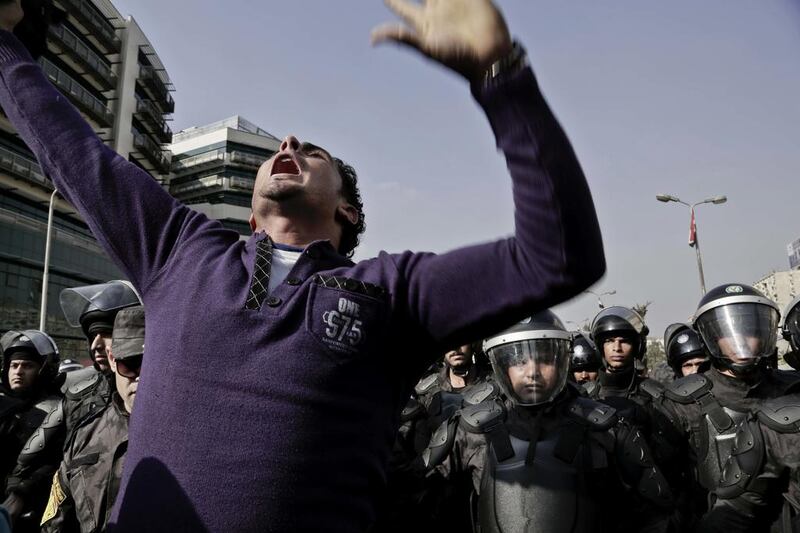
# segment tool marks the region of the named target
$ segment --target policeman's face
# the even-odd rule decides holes
[[[273,214],[289,218],[296,216],[308,217],[310,213],[319,218],[321,222],[331,223],[336,227],[337,216],[343,216],[355,224],[359,218],[355,208],[346,201],[342,195],[342,180],[335,162],[327,151],[310,143],[301,143],[295,136],[289,135],[283,141],[278,152],[270,159],[262,164],[257,174],[252,201],[253,216],[250,223],[253,230],[262,229],[265,219]]]
[[[529,359],[523,363],[508,367],[508,377],[513,390],[522,403],[537,403],[545,398],[549,398],[558,382],[558,373],[555,361],[552,357],[550,360],[536,361]]]
[[[632,365],[633,353],[634,348],[632,339],[626,337],[618,336],[605,339],[603,346],[604,357],[607,364],[612,369],[622,368]]]
[[[449,367],[457,367],[469,366],[472,362],[473,348],[469,345],[464,345],[455,350],[450,351],[445,354],[445,361]]]
[[[704,364],[707,360],[701,356],[696,358],[688,359],[682,363],[681,368],[682,375],[685,376],[698,373],[700,369]]]
[[[111,331],[103,331],[95,334],[95,335],[90,344],[90,349],[91,357],[100,372],[106,374],[111,371],[109,360],[109,355],[112,344],[112,335]]]
[[[36,362],[27,360],[17,359],[11,361],[9,367],[8,379],[11,390],[15,392],[24,392],[33,387],[41,369],[41,365]]]
[[[132,412],[133,406],[139,383],[139,373],[141,362],[141,357],[128,358],[117,361],[113,356],[113,351],[110,358],[110,365],[115,377],[116,389],[121,398],[128,413]]]
[[[718,339],[717,343],[721,353],[735,363],[742,364],[750,362],[755,357],[762,353],[762,340],[756,337],[742,335],[737,337],[723,337]]]
[[[573,372],[574,381],[580,384],[592,381],[596,381],[598,378],[598,371],[591,371],[584,370],[580,371]]]

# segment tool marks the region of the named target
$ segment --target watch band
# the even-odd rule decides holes
[[[518,72],[528,66],[527,54],[523,46],[518,42],[514,40],[511,52],[509,54],[495,62],[488,68],[484,74],[483,81],[485,85],[493,84],[505,78]]]

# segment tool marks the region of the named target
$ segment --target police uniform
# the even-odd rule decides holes
[[[705,531],[733,533],[739,532],[778,531],[789,533],[800,530],[800,395],[793,394],[765,402],[738,425],[732,447],[732,451],[723,468],[717,492],[718,499],[704,520],[703,527]]]
[[[129,416],[122,405],[119,396],[115,394],[112,402],[92,417],[84,420],[75,431],[74,437],[52,482],[50,498],[42,517],[42,531],[47,533],[56,532],[79,531],[83,533],[103,531],[108,522],[120,483],[128,441],[128,424]]]
[[[775,349],[778,314],[776,305],[750,286],[742,285],[723,285],[708,292],[701,301],[695,319],[695,326],[711,356],[712,368],[703,374],[690,375],[675,381],[666,389],[659,404],[666,416],[689,444],[691,466],[694,471],[694,511],[701,514],[707,504],[713,505],[717,492],[724,465],[734,451],[736,424],[744,422],[750,414],[757,412],[765,401],[789,394],[800,388],[800,376],[794,372],[786,372],[767,368],[765,360]],[[725,339],[740,339],[746,337],[757,339],[758,351],[748,352],[748,344],[742,343],[737,347],[737,362],[724,354],[720,346],[727,346]],[[734,375],[722,374],[723,369]]]
[[[524,409],[494,400],[463,409],[434,435],[427,457],[431,466],[440,463],[436,469],[445,479],[467,473],[478,496],[476,523],[480,532],[546,531],[551,532],[636,531],[665,531],[672,500],[669,485],[655,464],[646,442],[638,430],[617,418],[614,408],[581,396],[577,389],[570,385],[554,403],[537,411]],[[618,507],[620,501],[625,501],[624,511]]]

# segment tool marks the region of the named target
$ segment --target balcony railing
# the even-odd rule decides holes
[[[169,161],[161,147],[147,136],[133,129],[132,131],[134,148],[148,160],[156,169],[160,173],[166,173],[169,168]]]
[[[4,170],[15,176],[28,180],[52,190],[52,184],[48,178],[46,178],[40,166],[34,159],[20,155],[0,145],[0,169]]]
[[[121,41],[116,34],[113,26],[103,17],[95,11],[88,0],[61,0],[65,5],[72,8],[68,13],[72,14],[85,25],[89,26],[90,34],[94,36],[105,50],[105,52],[111,54],[119,52],[121,47]]]
[[[224,147],[216,150],[172,161],[172,171],[177,174],[185,173],[187,171],[196,171],[218,165],[229,165],[244,168],[251,170],[255,173],[266,160],[266,157],[261,157],[251,154],[239,151],[227,152]]]
[[[197,171],[201,169],[224,164],[226,160],[226,153],[224,148],[200,154],[194,156],[190,156],[182,159],[173,159],[172,166],[173,172],[178,173],[189,170]]]
[[[104,127],[110,127],[113,123],[114,119],[114,115],[106,105],[87,90],[78,82],[48,60],[42,57],[39,60],[45,73],[52,82],[75,102],[80,108]]]
[[[63,45],[66,50],[85,67],[87,67],[93,71],[106,90],[110,90],[116,88],[117,78],[110,66],[104,59],[89,48],[72,32],[62,25],[52,25],[49,27],[51,36],[57,41]]]
[[[150,92],[155,100],[163,105],[165,112],[170,113],[174,112],[174,101],[170,92],[154,67],[147,65],[140,65],[138,81]]]
[[[174,195],[185,195],[188,193],[201,190],[208,192],[209,189],[240,190],[248,192],[252,192],[256,180],[252,179],[235,176],[226,177],[218,175],[211,176],[207,176],[184,183],[174,185],[170,187],[170,193]]]
[[[148,128],[149,133],[154,134],[162,143],[168,143],[172,141],[172,132],[165,120],[160,110],[150,101],[137,98],[136,113],[144,120],[142,120]]]

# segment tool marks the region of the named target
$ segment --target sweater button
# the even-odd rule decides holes
[[[289,277],[286,281],[287,284],[291,286],[297,286],[301,285],[302,281],[298,278],[294,277],[290,278]]]
[[[278,297],[274,296],[270,296],[266,301],[266,304],[271,307],[275,307],[279,306],[282,302],[282,300]]]
[[[311,248],[306,250],[305,253],[309,258],[313,259],[317,259],[319,256],[319,252],[315,249]]]

